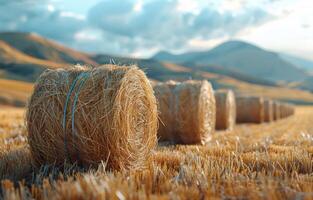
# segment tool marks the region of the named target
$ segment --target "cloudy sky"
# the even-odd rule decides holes
[[[33,32],[77,49],[89,52],[98,52],[119,55],[128,55],[140,57],[148,57],[160,50],[165,50],[177,53],[189,51],[209,49],[222,42],[232,39],[244,40],[268,49],[296,55],[313,60],[313,1],[307,0],[211,0],[74,0],[0,0],[0,31],[14,31]]]

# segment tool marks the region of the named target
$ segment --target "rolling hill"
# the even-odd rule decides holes
[[[36,79],[39,75],[41,73],[47,68],[56,68],[65,66],[65,63],[56,63],[52,61],[48,60],[43,60],[38,58],[32,57],[14,48],[8,44],[1,40],[0,41],[0,77],[5,78],[20,80],[31,82]]]
[[[286,60],[286,61],[291,63],[299,68],[303,69],[307,71],[311,74],[313,74],[313,61],[301,58],[294,56],[293,56],[286,54],[282,54],[281,52],[280,57],[285,60]]]
[[[10,32],[4,32],[0,34],[0,40],[8,44],[12,47],[32,57],[57,63],[65,63],[86,64],[94,66],[98,64],[91,59],[90,59],[89,55],[85,53],[79,52],[69,48],[63,46],[57,43],[44,38],[32,33]]]
[[[228,41],[206,52],[193,52],[175,55],[165,52],[161,52],[155,55],[153,59],[161,61],[165,61],[177,63],[184,65],[188,65],[190,67],[194,67],[198,68],[210,66],[220,66],[225,70],[229,70],[238,73],[244,74],[248,76],[257,77],[271,81],[277,82],[282,81],[292,82],[293,81],[300,81],[306,79],[308,75],[304,70],[299,68],[287,61],[281,58],[278,53],[268,51],[248,43],[240,41]]]
[[[280,86],[273,81],[264,79],[243,73],[239,70],[219,65],[203,65],[200,63],[186,62],[185,58],[197,57],[198,55],[205,54],[200,52],[188,54],[186,57],[182,57],[184,65],[150,59],[139,59],[106,55],[100,54],[96,55],[92,55],[76,51],[36,35],[24,33],[0,33],[0,104],[25,105],[26,101],[32,90],[32,84],[41,73],[48,68],[53,68],[66,67],[76,64],[84,64],[94,66],[110,63],[114,63],[122,65],[137,65],[144,70],[149,78],[160,81],[172,79],[176,80],[197,79],[206,79],[210,81],[215,89],[224,88],[233,89],[236,93],[261,95],[273,98],[305,104],[311,104],[313,101],[313,94],[306,91],[302,91],[295,88],[289,88]],[[300,83],[296,84],[301,88]],[[218,52],[222,50],[214,50]],[[25,84],[25,88],[21,87]]]

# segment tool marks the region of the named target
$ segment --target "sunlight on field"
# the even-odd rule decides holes
[[[8,178],[15,182],[26,179],[18,188],[14,189],[13,183],[9,181],[2,181],[3,194],[6,199],[20,199],[31,195],[38,199],[71,199],[82,198],[91,199],[98,198],[127,199],[152,199],[156,198],[171,199],[201,199],[207,197],[229,199],[233,198],[264,199],[309,199],[313,198],[313,122],[313,107],[298,107],[295,116],[268,124],[254,125],[239,125],[232,131],[220,131],[215,134],[210,142],[204,146],[191,145],[187,146],[182,145],[174,146],[159,146],[154,153],[154,161],[147,170],[136,172],[108,172],[104,170],[104,164],[100,165],[98,170],[76,171],[70,166],[63,176],[58,176],[58,171],[52,167],[46,166],[39,170],[31,168],[30,154],[27,148],[26,133],[23,123],[24,109],[0,109],[0,147],[1,151],[0,170],[1,179]]]

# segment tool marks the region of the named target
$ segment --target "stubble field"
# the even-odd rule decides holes
[[[83,170],[75,166],[68,165],[65,169],[59,170],[51,166],[43,166],[39,169],[33,169],[31,162],[31,157],[27,145],[27,134],[24,124],[24,109],[16,109],[0,107],[0,161],[1,197],[5,199],[28,199],[32,198],[39,199],[313,199],[313,107],[297,107],[296,114],[292,117],[268,124],[254,125],[237,125],[233,131],[219,131],[214,134],[211,141],[204,146],[188,145],[171,146],[161,145],[154,151],[154,157],[149,167],[142,171],[105,171],[105,163],[100,164],[98,169]]]

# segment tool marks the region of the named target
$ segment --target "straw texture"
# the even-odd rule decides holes
[[[274,112],[273,116],[274,120],[278,120],[282,117],[279,116],[281,115],[280,112],[280,103],[278,101],[274,101],[273,104],[273,112]]]
[[[143,169],[150,160],[151,150],[156,146],[157,116],[156,100],[149,81],[143,72],[136,67],[120,67],[112,65],[107,65],[92,69],[84,67],[78,67],[69,69],[47,70],[39,77],[29,103],[26,116],[29,142],[32,155],[36,165],[49,164],[63,165],[65,161],[72,163],[76,162],[85,167],[95,166],[102,161],[106,163],[108,169]],[[75,79],[78,83],[73,87]],[[88,74],[84,78],[83,74]]]
[[[219,91],[215,91],[216,109],[216,129],[220,130],[224,130],[226,129],[231,130],[234,128],[236,121],[236,106],[235,97],[233,91],[229,90],[217,90]]]
[[[265,99],[264,102],[264,121],[267,122],[272,122],[274,119],[273,101],[269,99]]]
[[[237,119],[237,123],[260,123],[264,122],[264,99],[261,97],[237,96],[239,97],[236,97],[236,103]]]
[[[158,101],[159,116],[160,120],[158,134],[160,141],[169,141],[173,143],[188,144],[203,144],[211,138],[211,134],[215,131],[215,116],[216,108],[214,95],[212,87],[210,83],[206,81],[188,81],[179,83],[172,81],[164,83],[160,83],[154,86],[154,90]]]

